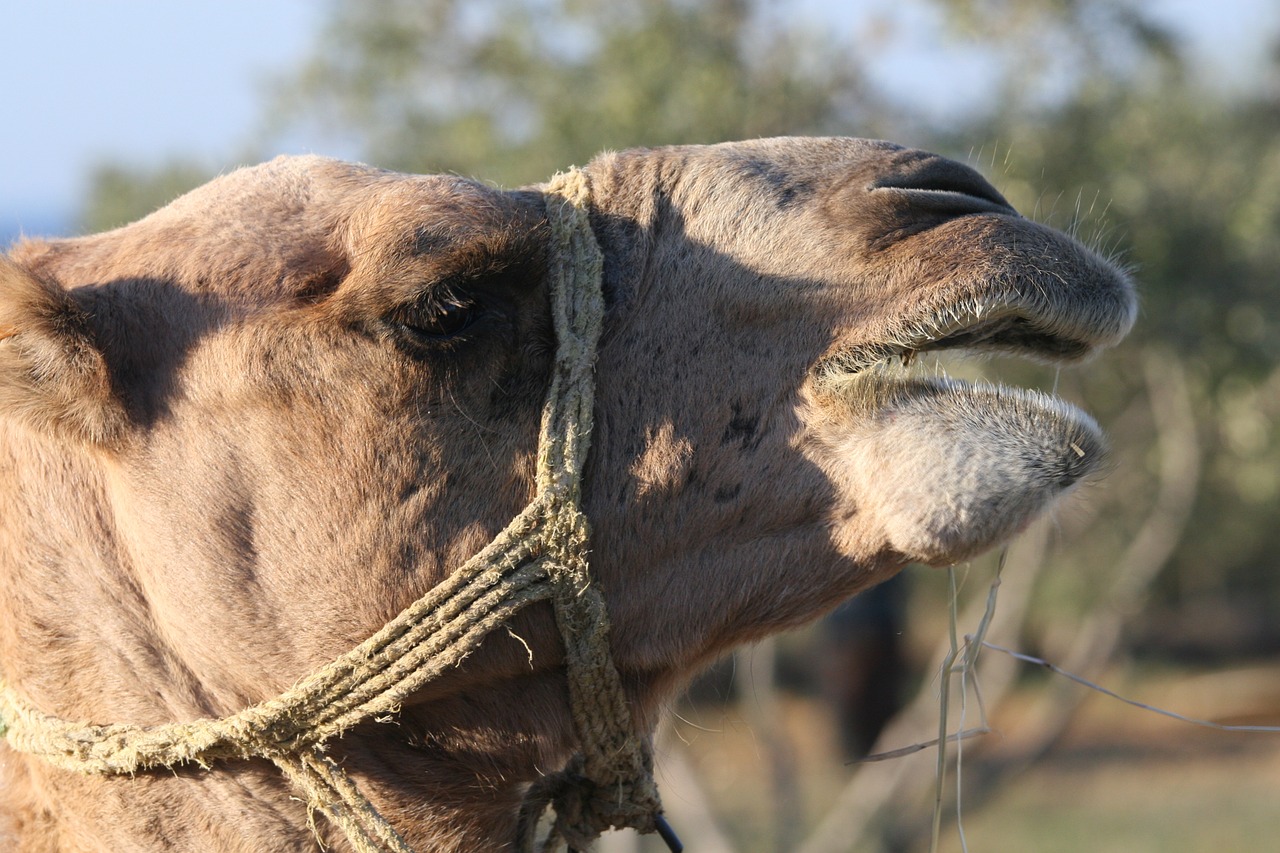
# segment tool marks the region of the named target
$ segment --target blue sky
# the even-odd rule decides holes
[[[12,4],[5,10],[6,42],[0,61],[6,131],[0,138],[0,245],[19,232],[38,233],[69,227],[94,164],[108,159],[143,165],[187,155],[216,168],[231,168],[250,156],[245,146],[259,120],[260,95],[266,82],[302,58],[321,23],[324,4],[315,0],[225,0],[204,4],[133,0],[44,0]],[[959,46],[942,46],[928,16],[912,12],[912,5],[882,0],[800,0],[805,8],[829,14],[834,7],[850,26],[864,26],[878,14],[898,15],[898,39],[873,58],[882,80],[896,92],[938,109],[981,96],[984,82],[982,60]],[[1207,73],[1240,77],[1263,50],[1262,36],[1274,32],[1280,12],[1272,0],[1156,0],[1154,6],[1188,36]],[[325,149],[329,143],[300,139],[294,148],[346,156],[352,153]]]
[[[143,164],[186,154],[216,164],[235,163],[240,147],[258,121],[259,92],[270,75],[286,69],[303,55],[320,22],[321,3],[298,0],[221,0],[215,3],[45,0],[10,4],[6,11],[6,45],[0,53],[0,79],[8,83],[2,96],[7,130],[0,142],[0,233],[9,233],[18,225],[37,231],[75,211],[93,164],[109,158]]]

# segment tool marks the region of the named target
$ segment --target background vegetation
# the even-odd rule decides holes
[[[310,61],[276,86],[264,108],[263,152],[290,133],[328,133],[382,166],[418,172],[451,171],[511,185],[537,181],[604,148],[716,141],[773,134],[840,134],[885,137],[965,158],[983,170],[1023,212],[1075,231],[1132,267],[1142,289],[1143,315],[1130,342],[1083,371],[1055,372],[995,363],[981,369],[1057,388],[1082,403],[1109,429],[1115,445],[1113,471],[1083,501],[1016,547],[1010,556],[1001,613],[1004,641],[1099,677],[1127,661],[1140,679],[1169,666],[1239,667],[1280,652],[1280,322],[1276,289],[1280,258],[1280,59],[1251,82],[1228,90],[1197,75],[1178,40],[1145,14],[1139,0],[908,0],[941,15],[950,37],[985,53],[997,79],[996,97],[940,124],[932,114],[875,86],[864,57],[875,57],[874,32],[783,1],[739,0],[336,0]],[[727,752],[672,741],[666,765],[700,849],[917,849],[926,819],[914,804],[931,771],[894,769],[874,778],[821,754],[826,716],[760,693],[800,637],[740,661],[755,698],[746,710],[708,712]],[[1086,813],[1106,817],[1105,802],[1078,807],[1029,797],[1000,800],[1001,787],[1063,741],[1080,699],[1007,665],[981,674],[991,714],[1017,732],[995,747],[978,744],[968,770],[973,799],[1006,809],[971,817],[973,827],[993,826],[981,849],[1102,849],[1098,842],[1064,847],[1056,819],[1078,828]],[[86,227],[105,228],[138,215],[206,177],[196,165],[177,163],[155,171],[102,167],[83,213]],[[1166,831],[1170,814],[1133,808],[1114,829],[1115,849],[1252,849],[1251,819],[1274,831],[1257,810],[1231,820],[1237,839],[1216,848],[1191,831]],[[945,633],[945,588],[923,573],[917,580],[910,624],[917,660]],[[735,768],[735,735],[755,722],[773,728],[747,739],[765,767],[758,790],[722,785],[716,769]],[[927,680],[923,698],[885,737],[926,739],[937,713]],[[991,567],[982,563],[965,595],[981,603]]]

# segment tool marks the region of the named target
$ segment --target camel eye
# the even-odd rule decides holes
[[[474,305],[451,300],[442,304],[438,303],[419,306],[398,319],[398,323],[415,336],[431,341],[443,341],[456,337],[472,326],[478,313]]]
[[[408,307],[392,318],[393,323],[421,343],[439,343],[451,341],[470,329],[480,315],[480,308],[472,302],[450,295],[443,298],[430,298]]]

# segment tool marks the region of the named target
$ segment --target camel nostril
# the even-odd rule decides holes
[[[974,170],[953,161],[941,157],[928,156],[914,159],[904,164],[900,171],[880,179],[869,185],[868,189],[896,191],[908,195],[912,202],[936,211],[960,214],[978,212],[997,212],[1016,215],[1014,208],[987,180]]]

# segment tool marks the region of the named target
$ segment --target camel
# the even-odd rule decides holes
[[[534,497],[541,415],[558,347],[547,281],[554,261],[545,184],[505,191],[453,176],[411,176],[307,155],[228,173],[134,224],[94,236],[19,243],[0,267],[0,677],[35,708],[66,720],[148,726],[229,715],[275,695],[364,641],[487,545]],[[594,361],[594,423],[579,501],[589,525],[590,583],[607,605],[611,654],[637,738],[644,739],[679,686],[728,648],[810,621],[913,562],[949,566],[1006,541],[1101,465],[1105,439],[1087,414],[1044,393],[919,375],[905,366],[918,352],[951,349],[1010,353],[1052,363],[1078,362],[1124,338],[1137,312],[1127,273],[1071,238],[1020,216],[977,171],[941,157],[883,142],[837,138],[777,139],[603,153],[582,169],[591,234],[602,252],[603,326]],[[551,604],[540,600],[516,612],[463,660],[407,697],[394,713],[358,724],[323,746],[412,850],[511,851],[528,788],[577,749],[561,634]],[[0,745],[0,846],[31,853],[137,850],[304,851],[353,849],[341,831],[314,816],[272,764],[260,758],[119,775],[77,773]]]

